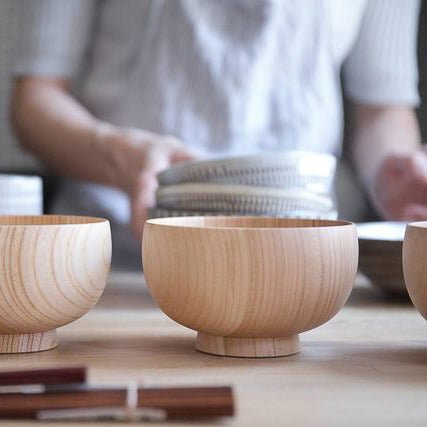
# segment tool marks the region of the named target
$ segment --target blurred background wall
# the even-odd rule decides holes
[[[37,163],[29,155],[24,153],[20,150],[9,129],[7,118],[7,107],[10,89],[9,75],[11,63],[13,57],[14,41],[18,30],[17,21],[17,4],[16,0],[0,0],[0,171],[18,171],[22,172],[35,170]]]
[[[423,0],[422,4],[419,25],[418,50],[418,56],[420,76],[420,84],[419,86],[422,99],[423,102],[418,111],[419,119],[424,142],[427,142],[427,1]]]
[[[7,107],[10,90],[10,82],[9,77],[11,62],[13,57],[14,41],[19,29],[17,23],[17,0],[0,0],[0,172],[17,172],[22,173],[41,172],[41,168],[35,159],[20,150],[9,129],[7,117]],[[374,216],[368,205],[347,161],[343,161],[340,168],[337,183],[338,201],[340,216],[358,221],[369,219]],[[421,9],[418,50],[420,74],[420,91],[423,102],[418,111],[419,119],[423,137],[423,141],[427,141],[427,1],[423,1]],[[52,188],[52,180],[47,180],[47,189]]]

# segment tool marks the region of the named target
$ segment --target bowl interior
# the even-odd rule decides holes
[[[0,227],[5,226],[24,226],[57,225],[68,225],[89,224],[98,223],[106,221],[105,219],[92,217],[78,216],[54,215],[5,215],[0,217]]]
[[[221,228],[225,229],[230,228],[263,228],[267,229],[276,228],[303,228],[326,227],[347,226],[352,224],[352,222],[336,220],[304,219],[274,218],[275,217],[177,217],[173,218],[165,218],[149,220],[147,223],[151,224],[174,227],[214,228]]]

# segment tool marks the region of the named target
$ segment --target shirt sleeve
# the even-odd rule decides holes
[[[417,35],[419,11],[420,4],[419,0],[368,0],[367,5],[358,36],[344,64],[343,73],[345,91],[350,98],[363,103],[380,105],[389,104],[408,105],[415,106],[419,104],[417,54]]]
[[[18,36],[16,44],[15,58],[12,71],[14,75],[41,75],[55,77],[75,77],[79,71],[85,53],[89,43],[95,10],[96,0],[18,0],[19,26]]]

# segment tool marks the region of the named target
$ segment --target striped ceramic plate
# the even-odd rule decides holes
[[[178,217],[191,216],[246,216],[251,215],[244,212],[218,212],[196,211],[188,211],[172,209],[160,208],[155,208],[150,210],[149,215],[150,218]],[[279,217],[288,218],[317,219],[337,219],[338,215],[336,210],[332,210],[328,212],[319,213],[312,211],[297,211],[283,212]]]
[[[159,174],[158,178],[160,185],[171,185],[183,183],[203,183],[236,184],[255,186],[286,188],[303,188],[309,191],[328,195],[332,188],[336,165],[336,159],[333,155],[301,151],[287,151],[281,152],[213,160],[187,162],[178,164]]]
[[[198,184],[182,184],[178,185],[160,187],[156,193],[157,207],[190,211],[230,212],[245,212],[258,215],[280,215],[284,212],[301,211],[328,212],[334,209],[334,204],[332,198],[296,188],[288,189],[253,187],[238,185]]]

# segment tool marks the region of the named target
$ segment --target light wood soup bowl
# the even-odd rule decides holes
[[[355,224],[343,221],[322,220],[279,219],[262,217],[183,217],[150,220],[145,223],[143,242],[143,266],[148,288],[161,309],[174,321],[197,331],[196,349],[208,353],[229,356],[252,357],[270,357],[294,354],[300,351],[298,334],[325,323],[340,310],[348,298],[353,286],[357,270],[358,256],[358,242]]]
[[[0,353],[14,353],[47,350],[57,346],[56,328],[69,323],[82,316],[94,306],[104,290],[110,266],[111,252],[111,236],[109,222],[103,219],[71,216],[0,216]]]
[[[405,282],[410,298],[417,309],[426,320],[427,318],[427,220],[420,222],[414,222],[407,225],[403,245],[403,267]]]

